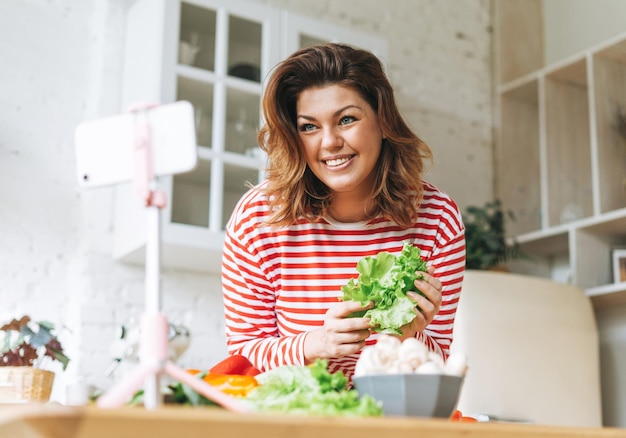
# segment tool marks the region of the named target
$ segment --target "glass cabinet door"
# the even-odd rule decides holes
[[[278,29],[274,10],[236,1],[191,0],[180,3],[176,81],[174,100],[187,100],[194,106],[196,132],[200,162],[196,169],[188,174],[175,176],[173,180],[172,195],[180,200],[172,202],[171,222],[209,228],[213,231],[222,231],[236,202],[247,189],[247,183],[257,184],[262,176],[258,170],[264,166],[264,156],[256,141],[260,117],[261,78],[263,73],[277,61],[279,54],[272,55],[268,48]]]

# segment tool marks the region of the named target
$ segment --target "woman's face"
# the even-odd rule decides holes
[[[369,197],[375,182],[374,170],[381,151],[382,133],[376,112],[354,89],[338,85],[308,88],[301,92],[297,101],[297,127],[308,165],[314,174],[336,194],[342,194],[360,198]]]

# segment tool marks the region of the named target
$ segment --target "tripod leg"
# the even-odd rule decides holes
[[[228,410],[241,413],[249,413],[254,411],[246,402],[226,394],[215,388],[196,376],[190,374],[170,362],[166,362],[164,367],[167,374],[180,382],[188,385],[198,392],[219,405]]]
[[[128,402],[137,390],[142,388],[146,379],[150,376],[160,373],[159,367],[142,364],[139,364],[133,371],[105,393],[98,398],[97,403],[98,407],[107,408],[120,407]]]

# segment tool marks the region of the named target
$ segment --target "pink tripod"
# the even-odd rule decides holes
[[[164,373],[178,381],[188,385],[198,392],[226,409],[237,412],[252,412],[251,408],[243,402],[222,392],[195,376],[188,373],[171,362],[168,357],[168,337],[169,325],[166,317],[161,310],[160,271],[160,210],[166,206],[165,194],[157,189],[157,180],[153,171],[152,143],[149,116],[149,111],[156,104],[140,104],[134,106],[131,110],[135,117],[135,165],[134,188],[147,209],[148,216],[145,270],[145,310],[141,320],[139,364],[127,376],[98,398],[97,405],[103,408],[118,407],[128,402],[135,392],[143,387],[144,391],[144,406],[148,409],[154,409],[162,405],[163,398],[160,389],[160,377]]]

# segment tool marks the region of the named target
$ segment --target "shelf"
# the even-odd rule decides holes
[[[603,308],[626,303],[626,282],[609,284],[586,289],[585,291],[586,295],[590,297],[593,303],[595,308]]]
[[[580,229],[597,234],[611,236],[623,236],[626,232],[626,208],[612,211],[594,217],[579,221],[575,226]]]
[[[558,253],[567,252],[569,245],[569,233],[570,227],[560,226],[544,231],[533,232],[518,236],[514,239],[519,245],[521,250],[526,253],[540,255],[544,256]]]
[[[515,92],[522,89],[527,85],[534,83],[538,81],[540,77],[540,72],[535,71],[530,73],[506,83],[498,86],[498,93],[501,95],[511,92]],[[528,95],[530,96],[536,94],[536,91]]]
[[[496,45],[511,52],[498,52],[500,65],[497,89],[498,114],[496,156],[497,193],[505,211],[511,211],[515,217],[507,226],[508,243],[518,242],[520,250],[529,258],[513,263],[513,272],[536,275],[575,285],[588,291],[596,306],[626,302],[626,287],[613,284],[612,250],[626,246],[626,140],[620,136],[616,127],[616,115],[620,110],[626,115],[626,34],[547,66],[539,62],[541,34],[532,35],[542,15],[530,18],[540,2],[497,1]],[[517,31],[533,40],[513,38]],[[517,13],[521,14],[518,24],[513,23]]]
[[[186,271],[219,274],[221,270],[221,256],[224,237],[224,232],[211,232],[207,229],[181,224],[171,224],[162,236],[161,249],[161,262],[163,267],[168,269],[172,268]],[[139,266],[145,264],[145,243],[122,255],[114,257],[118,261]]]

